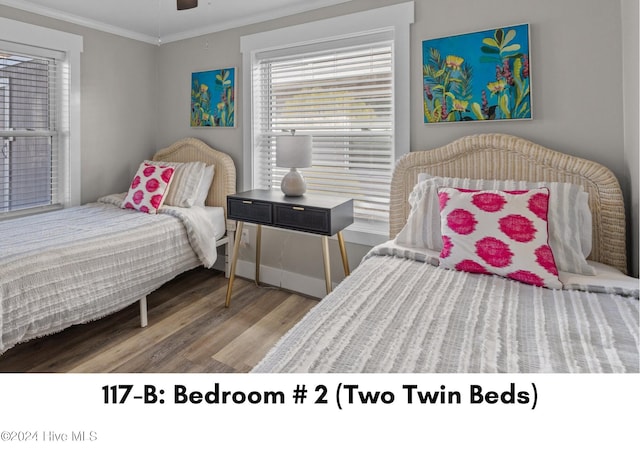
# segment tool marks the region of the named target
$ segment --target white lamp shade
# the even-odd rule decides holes
[[[276,137],[276,166],[286,168],[299,168],[310,167],[312,163],[312,137],[308,135],[286,135]]]

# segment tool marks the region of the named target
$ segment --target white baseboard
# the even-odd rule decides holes
[[[260,271],[260,281],[265,284],[289,290],[313,297],[320,298],[326,296],[326,287],[325,280],[299,274],[293,272],[262,265]],[[255,263],[239,259],[236,266],[236,275],[251,280],[255,280]]]

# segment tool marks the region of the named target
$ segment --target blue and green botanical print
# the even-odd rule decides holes
[[[235,68],[226,69],[198,72],[192,73],[191,96],[191,114],[190,127],[235,127]]]
[[[530,71],[529,50],[529,31],[528,24],[519,25],[442,38],[423,41],[423,110],[425,123],[486,120],[515,119],[531,119]]]

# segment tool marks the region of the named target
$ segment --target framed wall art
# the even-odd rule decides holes
[[[225,68],[221,69],[197,72],[192,73],[191,84],[191,108],[190,127],[236,127],[235,105],[236,73],[236,68]]]
[[[430,124],[448,122],[532,119],[531,92],[531,68],[529,44],[529,24],[523,24],[422,41],[423,69],[423,104],[424,124]]]

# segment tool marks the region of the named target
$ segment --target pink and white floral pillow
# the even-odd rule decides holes
[[[529,284],[551,288],[561,288],[554,256],[548,241],[548,220],[549,189],[545,188],[530,190],[507,191],[489,190],[471,190],[442,187],[438,190],[443,248],[440,254],[440,265],[446,268],[476,273],[494,274]]]
[[[134,209],[138,211],[155,214],[162,205],[173,177],[175,169],[170,166],[161,166],[145,163],[143,161],[132,181],[130,188],[122,204],[122,208]]]

